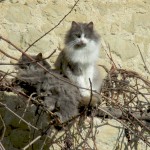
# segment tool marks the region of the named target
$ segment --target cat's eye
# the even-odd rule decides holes
[[[78,33],[74,35],[78,38],[82,37],[81,36],[81,34],[78,34]]]

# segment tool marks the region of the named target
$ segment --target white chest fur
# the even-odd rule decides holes
[[[75,63],[88,64],[92,64],[96,62],[99,56],[99,43],[94,42],[96,41],[91,41],[84,47],[83,47],[76,49],[74,47],[70,47],[68,46],[65,48],[66,56],[69,60]]]
[[[69,76],[70,79],[76,83],[81,87],[88,88],[88,89],[90,88],[89,79],[90,79],[93,85],[93,90],[99,91],[99,85],[98,87],[96,83],[94,83],[94,79],[97,72],[96,69],[96,61],[98,60],[99,54],[99,43],[97,43],[94,41],[89,41],[86,46],[81,48],[75,49],[76,48],[67,46],[65,49],[65,54],[68,60],[74,63],[79,63],[82,71],[82,75],[78,76],[73,75]],[[89,96],[90,94],[90,92],[86,90],[80,89],[82,95],[85,96]]]

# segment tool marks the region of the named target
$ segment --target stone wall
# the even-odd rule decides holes
[[[138,44],[145,62],[149,68],[150,62],[150,0],[80,0],[72,12],[51,32],[39,41],[32,47],[29,49],[28,53],[35,53],[42,52],[47,57],[54,49],[58,49],[48,62],[53,63],[63,47],[64,36],[71,24],[71,21],[77,21],[88,22],[93,21],[97,31],[101,36],[102,45],[101,48],[101,54],[98,63],[110,67],[110,61],[105,53],[108,52],[108,43],[112,54],[113,58],[118,67],[126,68],[137,71],[146,77],[150,78],[150,77],[146,70],[137,46]],[[19,47],[24,50],[34,41],[56,25],[70,10],[73,6],[75,2],[74,0],[4,0],[0,0],[0,35],[10,40]],[[120,135],[121,131],[121,126],[111,119],[110,124],[104,125],[100,128],[97,143],[100,150],[109,150],[113,149],[115,145],[119,146],[118,149],[125,149],[126,145],[126,142],[122,145],[116,141]],[[0,41],[0,49],[17,58],[19,58],[21,54],[11,46],[1,40]],[[8,63],[15,62],[1,53],[0,53],[0,63]],[[0,70],[8,71],[12,69],[12,66],[8,66],[0,65]],[[146,146],[142,143],[138,148],[140,150],[144,150]],[[101,121],[97,119],[98,125]]]

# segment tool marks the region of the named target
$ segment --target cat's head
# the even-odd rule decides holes
[[[43,57],[42,54],[43,53],[40,53],[36,55],[28,55],[34,59],[34,60],[29,59],[26,55],[22,54],[22,55],[19,60],[18,63],[18,67],[21,69],[28,69],[32,67],[33,69],[33,67],[36,68],[41,68],[39,67],[41,66],[37,65],[37,61],[39,63],[48,69],[50,69],[50,66]]]
[[[66,35],[65,42],[65,44],[73,47],[83,47],[87,45],[90,41],[94,41],[97,42],[99,41],[99,37],[97,33],[94,30],[94,26],[93,22],[87,23],[78,23],[74,21],[73,21],[70,29]]]

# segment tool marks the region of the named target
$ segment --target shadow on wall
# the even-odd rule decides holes
[[[0,0],[0,2],[6,1],[4,0]]]

